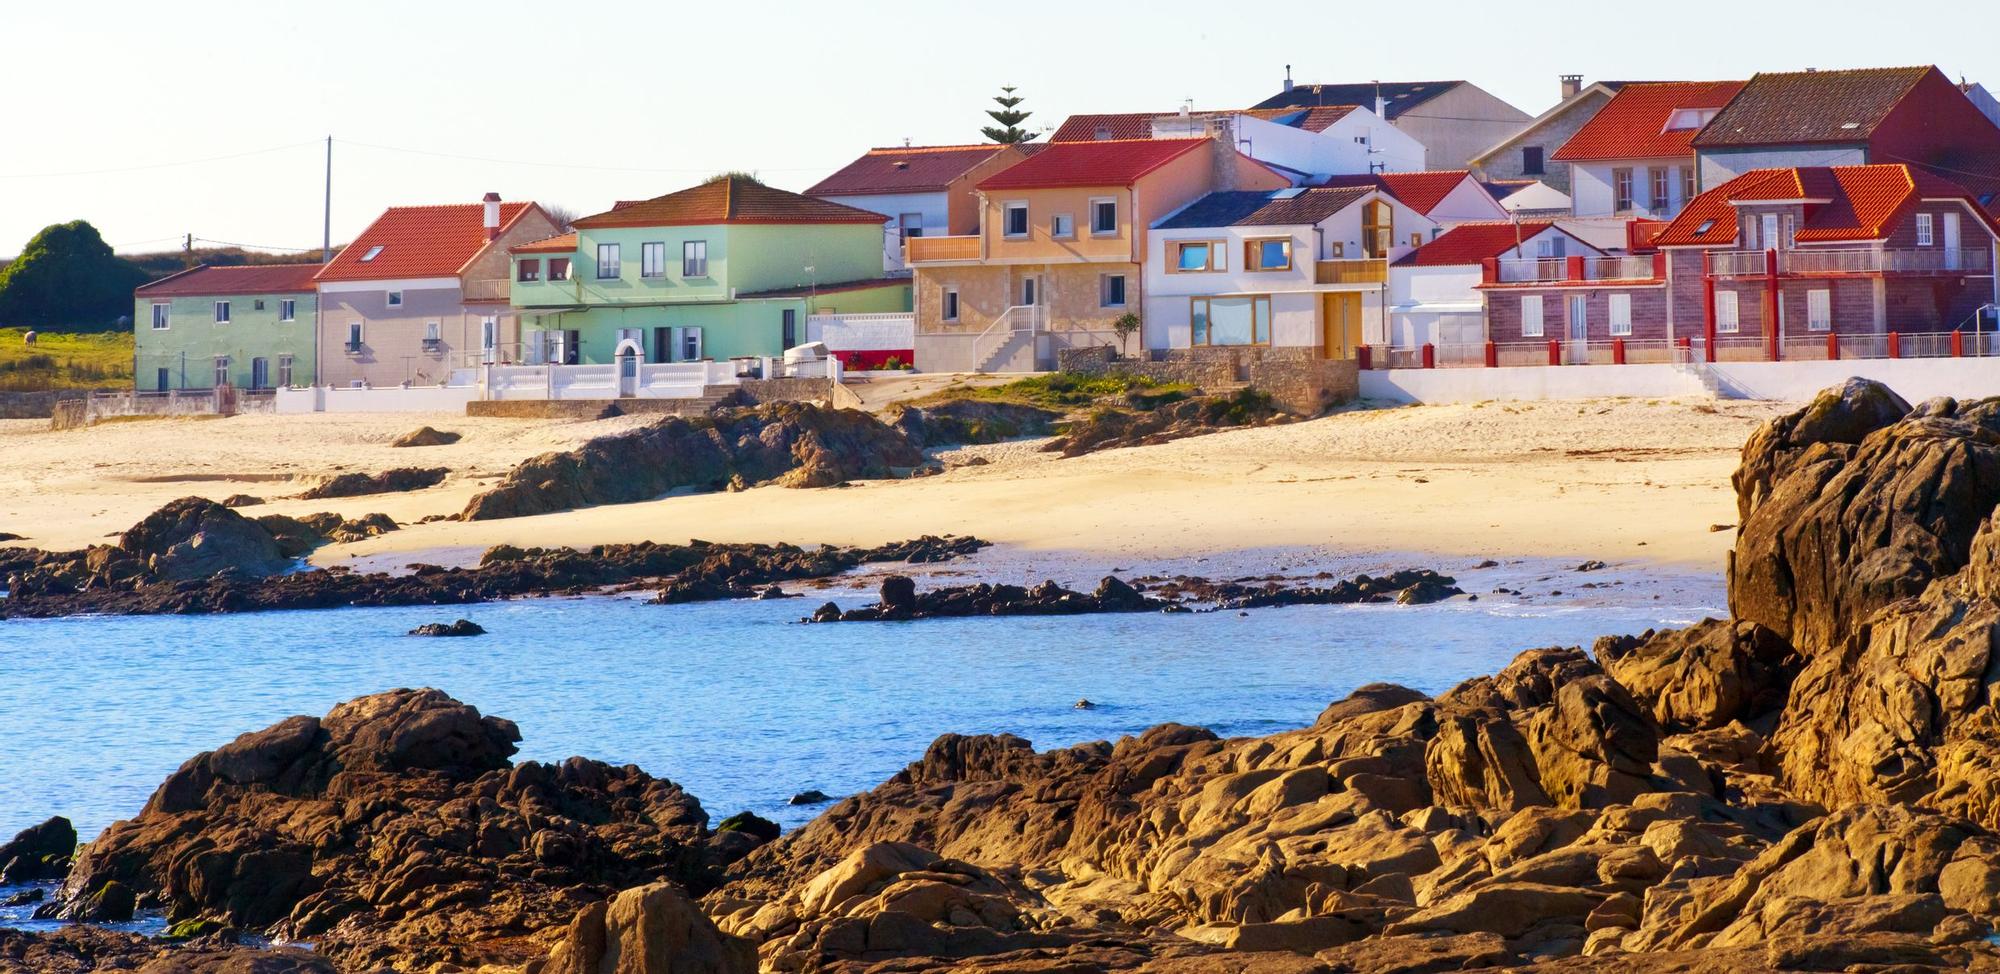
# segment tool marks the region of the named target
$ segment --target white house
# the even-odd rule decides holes
[[[977,234],[980,205],[974,186],[1027,157],[1019,146],[975,145],[875,148],[807,190],[804,194],[884,214],[884,271],[891,274],[908,273],[904,258],[905,242],[912,237]]]
[[[1698,173],[1692,139],[1744,85],[1741,81],[1637,83],[1625,85],[1596,115],[1554,153],[1553,160],[1569,167],[1573,213],[1577,218],[1615,220],[1645,219],[1669,220],[1698,194]]]
[[[1372,186],[1393,195],[1402,203],[1440,225],[1447,226],[1462,222],[1476,222],[1506,219],[1509,215],[1496,197],[1467,170],[1432,171],[1332,176],[1322,181],[1322,185],[1338,187]]]
[[[1074,115],[1051,135],[1051,143],[1153,138],[1205,138],[1228,132],[1239,151],[1253,159],[1309,177],[1377,172],[1416,172],[1425,169],[1426,151],[1424,145],[1367,109],[1353,104],[1310,108],[1227,111],[1184,111],[1172,114],[1144,113]]]
[[[1389,270],[1387,329],[1368,335],[1368,343],[1409,350],[1428,344],[1461,346],[1482,343],[1486,336],[1484,300],[1478,285],[1484,282],[1488,259],[1537,258],[1553,270],[1567,257],[1599,255],[1603,253],[1549,221],[1466,223],[1449,229],[1428,244],[1396,260]],[[1534,266],[1508,263],[1506,267]]]
[[[1388,264],[1429,239],[1437,224],[1390,195],[1372,186],[1211,193],[1156,224],[1149,235],[1145,268],[1144,333],[1148,349],[1241,345],[1317,348],[1327,358],[1351,357],[1372,321],[1379,331],[1386,308]]]

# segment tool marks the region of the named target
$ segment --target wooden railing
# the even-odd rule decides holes
[[[977,260],[981,255],[981,239],[977,234],[963,236],[913,237],[906,240],[906,262]]]
[[[1321,285],[1375,284],[1386,282],[1388,276],[1386,259],[1376,258],[1360,259],[1341,259],[1317,261],[1315,265],[1315,282]]]
[[[1922,274],[1988,273],[1992,268],[1992,254],[1988,250],[1933,248],[1857,248],[1835,249],[1805,248],[1779,251],[1778,272],[1783,275],[1808,276],[1879,273]],[[1768,272],[1766,251],[1728,251],[1712,253],[1709,258],[1711,274],[1717,277],[1762,277]]]

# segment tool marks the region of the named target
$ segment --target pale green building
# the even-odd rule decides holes
[[[310,385],[314,381],[317,296],[313,279],[323,265],[317,264],[199,266],[142,286],[134,291],[134,382],[138,392],[209,388],[225,385],[251,390]]]
[[[912,310],[909,279],[883,276],[883,218],[880,214],[772,188],[743,177],[720,177],[693,188],[648,200],[620,204],[609,211],[575,220],[573,232],[513,248],[512,304],[520,313],[525,360],[566,364],[610,364],[623,353],[648,363],[778,355],[805,340],[808,314],[902,313]]]

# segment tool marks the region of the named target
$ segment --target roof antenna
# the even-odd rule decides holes
[[[905,148],[910,148],[912,145],[912,138],[906,135],[903,139],[903,144]]]

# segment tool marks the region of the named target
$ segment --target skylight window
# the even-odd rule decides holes
[[[360,262],[371,262],[385,250],[384,245],[377,245],[372,247],[360,258]]]
[[[1714,227],[1717,221],[1711,218],[1704,221],[1697,229],[1697,235],[1705,235]]]
[[[1842,130],[1851,130],[1858,129],[1861,125],[1857,122],[1846,122],[1841,125]]]

